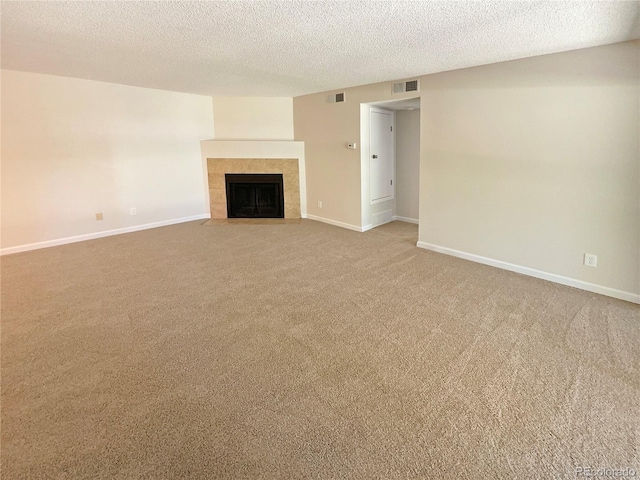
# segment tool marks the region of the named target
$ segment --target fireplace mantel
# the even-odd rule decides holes
[[[201,142],[201,147],[205,185],[206,208],[210,211],[212,218],[226,218],[226,209],[222,210],[221,201],[221,195],[218,176],[225,173],[285,173],[285,216],[292,218],[306,218],[307,212],[304,149],[304,142],[292,141],[266,141],[258,140],[254,141],[236,140],[208,140]],[[291,185],[288,190],[287,184]]]

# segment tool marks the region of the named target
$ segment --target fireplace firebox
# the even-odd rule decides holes
[[[284,207],[283,178],[282,174],[225,174],[227,202],[227,218],[284,218]]]

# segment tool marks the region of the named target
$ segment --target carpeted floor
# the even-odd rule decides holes
[[[303,219],[299,224],[263,225],[204,225],[194,222],[2,257],[2,450],[2,478],[141,478],[150,479],[215,478],[316,479],[421,478],[448,479],[575,478],[577,468],[634,468],[640,476],[640,306],[415,248],[417,226],[395,222],[362,234]]]

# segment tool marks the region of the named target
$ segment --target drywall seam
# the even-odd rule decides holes
[[[518,273],[564,285],[608,296],[638,304],[640,304],[640,294],[636,294],[579,280],[510,263],[469,253],[418,241],[417,247],[460,258]]]

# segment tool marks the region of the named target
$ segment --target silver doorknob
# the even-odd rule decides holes
[[[372,158],[376,159],[377,157],[378,159],[378,155],[372,155]]]

